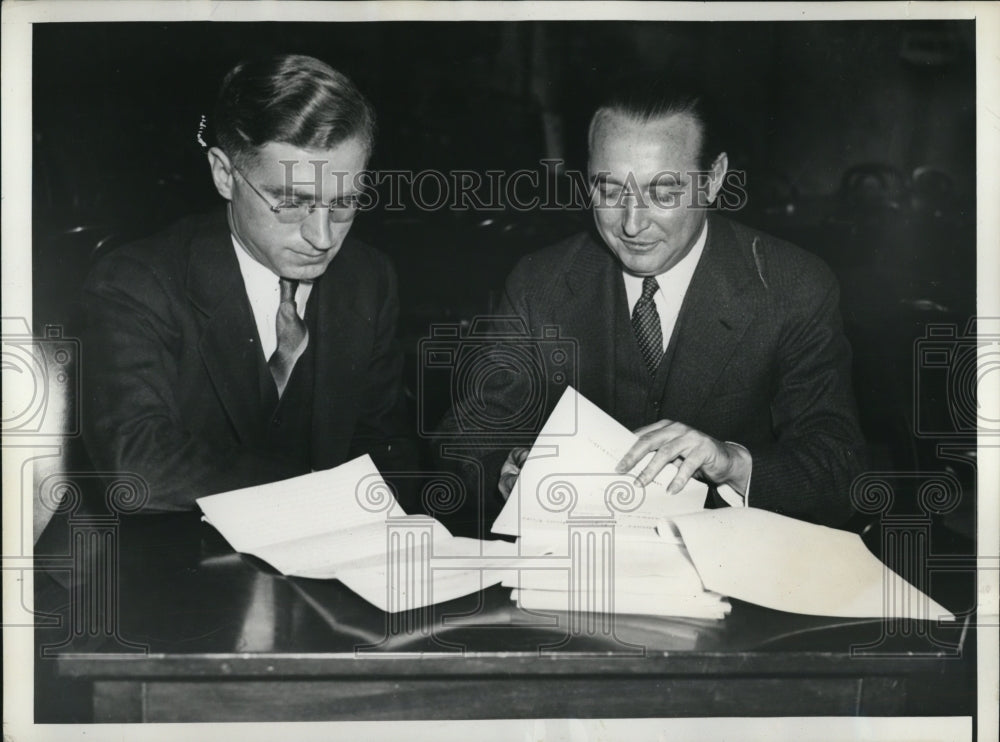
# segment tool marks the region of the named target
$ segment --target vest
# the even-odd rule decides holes
[[[672,337],[654,376],[650,375],[641,356],[637,340],[631,324],[631,318],[623,280],[615,280],[614,299],[614,351],[615,357],[614,388],[611,402],[613,409],[608,412],[626,427],[633,430],[661,419],[660,411],[673,343]]]
[[[311,336],[303,354],[298,358],[280,401],[274,379],[261,353],[258,359],[258,378],[259,384],[262,445],[265,449],[277,453],[301,466],[303,474],[313,470],[312,453],[312,414],[314,399],[315,375],[315,348],[317,336],[314,298],[317,293],[314,289],[310,296],[304,319]]]
[[[651,376],[642,358],[633,328],[623,281],[617,280],[615,286],[614,350],[615,359],[614,388],[611,415],[631,431],[665,418],[670,418],[670,411],[661,409],[671,361],[679,332],[679,319],[656,372]],[[710,486],[705,505],[709,508],[724,507],[725,503],[718,494],[714,486]]]

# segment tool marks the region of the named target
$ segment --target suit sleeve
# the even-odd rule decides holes
[[[413,513],[417,507],[414,474],[420,470],[416,446],[411,434],[412,425],[403,380],[403,355],[396,337],[399,313],[398,282],[392,266],[385,260],[382,264],[379,292],[376,302],[374,347],[364,378],[364,386],[359,395],[361,401],[351,445],[351,457],[368,453],[386,479],[397,491],[397,496],[406,511]]]
[[[507,279],[498,304],[485,323],[476,326],[484,334],[460,340],[461,351],[457,357],[455,373],[468,383],[454,388],[450,408],[438,426],[435,446],[440,467],[459,475],[465,490],[465,504],[459,516],[466,520],[476,520],[487,529],[504,504],[498,489],[501,468],[510,450],[518,446],[531,447],[544,419],[528,424],[523,415],[527,400],[537,399],[539,390],[535,385],[545,383],[511,360],[506,342],[494,343],[487,336],[506,338],[518,337],[517,345],[522,349],[530,349],[534,341],[525,336],[534,326],[527,298],[532,267],[530,255],[518,264]]]
[[[184,426],[175,393],[178,383],[178,357],[182,350],[181,333],[172,308],[179,299],[172,295],[172,286],[145,264],[124,254],[113,254],[99,264],[87,280],[82,299],[86,319],[81,358],[84,385],[83,426],[85,442],[93,463],[104,472],[132,472],[145,480],[150,491],[146,511],[193,510],[196,498],[209,494],[268,482],[299,474],[292,463],[265,452],[221,446],[194,436]]]
[[[840,525],[850,517],[852,510],[849,495],[852,481],[864,467],[865,445],[858,421],[851,379],[851,350],[842,329],[837,283],[825,268],[820,281],[789,305],[790,318],[782,333],[776,359],[776,383],[770,409],[775,441],[771,446],[748,446],[753,459],[751,483],[747,504],[830,525]]]

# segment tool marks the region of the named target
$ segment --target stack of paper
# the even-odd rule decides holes
[[[670,521],[677,516],[703,510],[707,486],[692,479],[677,495],[665,491],[677,469],[670,464],[644,489],[635,480],[653,454],[649,454],[628,474],[615,474],[615,466],[638,438],[572,388],[568,388],[551,414],[534,445],[505,506],[492,527],[494,533],[517,536],[518,553],[524,558],[517,571],[502,582],[513,588],[512,597],[522,608],[620,614],[641,614],[701,618],[722,618],[731,609],[723,595],[706,590],[677,533],[671,530]]]
[[[502,560],[515,554],[513,544],[454,537],[440,523],[430,517],[406,515],[397,503],[368,455],[331,469],[269,484],[200,498],[198,502],[206,518],[237,551],[258,557],[285,575],[315,578],[337,578],[369,602],[388,612],[419,608],[473,593],[502,580],[502,573],[478,567],[476,563],[492,557]]]
[[[505,579],[502,584],[513,588],[512,597],[520,607],[531,610],[584,611],[617,615],[632,614],[714,619],[721,618],[729,612],[729,605],[720,594],[705,590],[692,563],[681,544],[616,540],[613,556],[601,571],[612,579],[605,582],[596,574],[585,574],[582,581],[572,574],[573,566],[562,569],[521,569],[515,577]],[[544,555],[550,558],[557,556],[554,550]]]

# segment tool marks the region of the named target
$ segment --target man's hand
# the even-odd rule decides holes
[[[700,471],[704,478],[717,485],[728,484],[741,494],[745,494],[750,475],[752,462],[749,452],[737,444],[719,441],[684,424],[668,420],[660,421],[634,431],[640,438],[617,465],[618,472],[629,472],[648,452],[655,451],[654,455],[638,477],[639,484],[646,486],[659,474],[666,465],[679,459],[678,471],[667,487],[668,494],[675,494],[683,488],[694,474]]]
[[[502,466],[498,488],[505,501],[509,497],[510,493],[524,463],[529,453],[529,449],[524,447],[513,448]]]

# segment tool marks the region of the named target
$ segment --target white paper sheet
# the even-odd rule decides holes
[[[376,521],[350,528],[267,545],[253,550],[255,555],[286,575],[309,577],[324,579],[337,577],[339,571],[353,567],[362,567],[382,562],[391,548],[388,542],[386,520],[380,518]],[[392,522],[399,526],[432,524],[432,539],[435,544],[442,544],[452,539],[451,534],[438,522],[422,516],[395,517]]]
[[[324,579],[336,578],[382,610],[393,612],[422,607],[469,594],[501,581],[508,573],[502,569],[491,569],[487,558],[508,559],[517,555],[513,543],[453,537],[442,524],[426,516],[408,516],[399,506],[369,456],[362,456],[335,468],[260,486],[204,497],[197,501],[207,519],[237,551],[258,557],[285,575]]]
[[[643,542],[639,543],[624,541],[617,545],[608,565],[608,570],[615,592],[657,595],[690,595],[702,592],[704,588],[697,571],[683,548],[671,543],[659,544]],[[536,559],[529,569],[520,569],[516,576],[503,580],[505,586],[528,590],[570,590],[570,574],[568,569],[545,569],[546,559]]]
[[[677,469],[670,464],[645,488],[638,486],[635,479],[652,457],[651,452],[627,474],[615,473],[616,465],[637,439],[635,435],[570,386],[564,393],[538,436],[508,500],[492,527],[494,533],[523,537],[526,548],[532,548],[535,537],[546,527],[565,526],[576,518],[613,518],[618,530],[639,529],[648,532],[662,520],[703,509],[707,490],[705,484],[692,479],[678,494],[670,495],[665,492]]]
[[[248,553],[267,545],[340,531],[359,528],[372,523],[383,523],[388,515],[401,516],[405,514],[396,502],[370,457],[366,454],[334,468],[272,483],[199,498],[197,502],[208,522],[216,526],[237,551]],[[366,499],[366,495],[376,498],[373,502],[385,502],[390,506],[384,512]]]
[[[673,521],[706,588],[728,596],[770,608],[794,613],[839,617],[875,617],[955,620],[951,613],[893,572],[872,554],[856,534],[807,523],[756,508],[723,508],[679,517]]]
[[[505,558],[515,556],[514,544],[501,541],[487,541],[458,537],[453,537],[443,540],[435,539],[430,554],[421,554],[419,544],[407,549],[384,553],[363,563],[344,565],[337,569],[336,577],[366,600],[384,611],[391,613],[443,602],[476,592],[500,582],[510,575],[505,569],[487,569],[489,557]],[[484,560],[484,568],[448,568],[449,558],[457,562],[470,557]],[[426,556],[433,556],[432,566],[428,571],[420,568]],[[390,568],[397,573],[397,579],[389,579]]]

